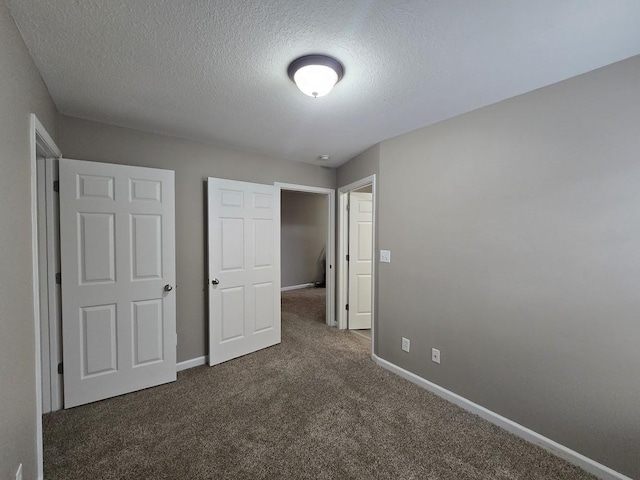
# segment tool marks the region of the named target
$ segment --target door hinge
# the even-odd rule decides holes
[[[350,257],[348,253],[346,256],[346,261],[348,262],[350,259]]]
[[[53,182],[53,188],[54,192],[59,192],[59,181],[57,180]]]
[[[61,362],[62,363],[58,363],[57,370],[58,374],[62,375],[63,373],[63,363]]]
[[[61,284],[61,274],[59,271],[55,276],[56,284]]]
[[[349,304],[346,304],[346,307],[345,307],[348,312],[349,309]]]
[[[346,209],[349,213],[350,209],[350,203],[347,203],[346,208]]]

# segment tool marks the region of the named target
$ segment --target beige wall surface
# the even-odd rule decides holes
[[[30,114],[34,112],[52,137],[56,135],[56,109],[3,0],[0,0],[0,143],[0,235],[0,263],[2,270],[0,283],[0,479],[14,478],[18,464],[23,463],[23,478],[28,479],[37,478],[36,432],[35,341],[32,286],[30,166]]]
[[[379,213],[379,247],[392,250],[391,264],[379,264],[378,355],[390,361],[633,478],[640,478],[640,105],[640,56],[383,142],[380,146]],[[431,347],[441,349],[441,365],[430,362]],[[411,353],[401,352],[401,336],[411,339]]]
[[[206,315],[207,287],[205,197],[204,182],[208,176],[228,179],[267,184],[279,182],[330,188],[335,187],[335,170],[301,163],[278,160],[259,155],[206,144],[68,117],[59,116],[59,145],[66,158],[114,163],[175,170],[176,194],[176,240],[178,361],[184,361],[208,354],[207,335],[209,322]]]
[[[299,285],[324,280],[320,263],[321,257],[324,258],[328,231],[327,195],[283,190],[281,197],[281,286],[285,287]]]

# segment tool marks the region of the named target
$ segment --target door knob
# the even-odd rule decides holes
[[[164,287],[164,291],[168,292],[172,290],[174,288],[171,285],[167,284]]]
[[[219,280],[216,278],[215,278],[211,281],[212,285],[217,285],[219,284]]]

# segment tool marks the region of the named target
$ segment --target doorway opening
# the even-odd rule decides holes
[[[338,317],[339,328],[347,329],[370,340],[372,354],[375,346],[375,282],[377,266],[375,233],[376,211],[375,205],[376,177],[372,175],[339,189],[339,218],[340,232],[339,236]]]
[[[335,296],[334,287],[335,283],[334,250],[335,215],[334,190],[324,188],[287,184],[275,183],[279,191],[281,206],[281,290],[289,300],[307,302],[309,306],[308,313],[316,319],[330,326],[335,326]]]
[[[328,219],[327,214],[328,200],[326,195],[316,193],[282,190],[280,199],[281,211],[281,288],[283,305],[292,302],[303,305],[307,315],[313,320],[326,323],[326,252],[328,228]]]

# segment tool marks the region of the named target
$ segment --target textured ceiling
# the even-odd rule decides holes
[[[261,0],[188,0],[180,1],[130,0],[6,0],[16,22],[61,114],[239,148],[291,160],[316,163],[319,154],[331,154],[330,166],[337,166],[381,140],[556,82],[640,53],[640,0],[412,0]],[[345,77],[327,97],[314,99],[301,94],[287,76],[287,65],[298,56],[313,53],[332,54],[345,65]]]

